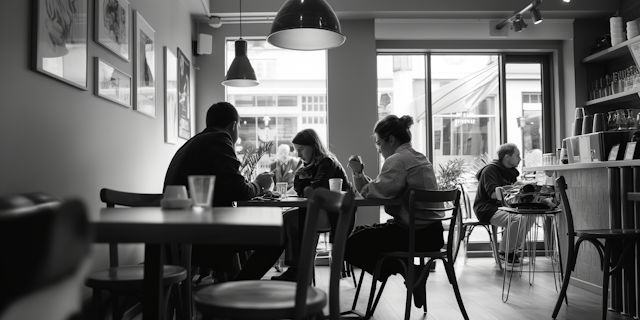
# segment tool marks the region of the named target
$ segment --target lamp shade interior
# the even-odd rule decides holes
[[[267,41],[274,46],[286,49],[299,50],[320,50],[333,48],[341,45],[345,42],[346,38],[341,32],[341,28],[340,23],[334,11],[326,1],[322,0],[287,0],[279,10],[272,24],[270,35],[267,37]]]

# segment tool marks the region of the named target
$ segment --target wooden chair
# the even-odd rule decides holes
[[[122,308],[118,300],[122,297],[134,296],[140,298],[142,293],[144,273],[144,265],[119,266],[117,243],[109,243],[110,259],[110,268],[96,271],[90,273],[84,284],[93,289],[93,305],[95,318],[101,320],[106,316],[102,304],[102,291],[110,291],[109,299],[112,305],[113,319],[121,319],[125,312]],[[159,206],[163,194],[143,194],[124,192],[103,188],[100,193],[101,200],[109,207],[121,206],[136,207]],[[163,284],[165,288],[166,304],[170,295],[172,285],[180,283],[188,277],[188,268],[172,265],[164,265]],[[180,294],[178,306],[181,311],[181,318],[190,319],[190,309],[185,303],[189,289],[182,285],[182,290],[176,291]],[[190,248],[184,251],[183,262],[188,263]]]
[[[607,309],[609,282],[610,275],[621,271],[624,264],[625,260],[630,253],[633,257],[633,250],[640,239],[640,229],[597,229],[575,230],[573,220],[572,213],[568,198],[566,193],[567,185],[563,176],[560,176],[556,181],[556,187],[559,191],[564,209],[567,228],[568,242],[568,260],[561,291],[556,303],[552,316],[555,320],[557,316],[563,301],[566,297],[567,289],[569,285],[571,272],[574,270],[580,246],[585,241],[589,242],[594,245],[598,252],[600,257],[601,267],[603,272],[602,299],[602,320],[606,319],[607,315]],[[611,267],[612,250],[614,247],[623,248],[618,261]],[[640,197],[633,195],[629,200],[639,201]],[[577,241],[573,242],[577,236]]]
[[[482,227],[487,231],[493,256],[501,271],[502,267],[498,254],[497,237],[498,231],[498,227],[490,224],[489,222],[480,222],[479,220],[472,216],[472,204],[465,186],[460,185],[461,195],[461,212],[465,212],[464,217],[461,213],[461,229],[459,233],[460,238],[457,242],[458,248],[455,250],[454,263],[460,246],[463,241],[465,250],[464,257],[466,262],[468,258],[467,254],[469,238],[475,227]]]
[[[457,302],[464,318],[469,319],[462,301],[453,266],[454,260],[454,251],[457,247],[458,232],[460,208],[460,190],[437,191],[431,190],[410,189],[404,195],[405,205],[409,213],[409,250],[405,252],[387,252],[381,254],[374,271],[370,295],[365,318],[372,317],[387,281],[383,281],[377,295],[375,295],[376,285],[382,263],[387,259],[396,259],[402,264],[405,270],[405,282],[407,286],[405,313],[405,320],[410,318],[412,296],[414,289],[414,283],[421,283],[421,281],[414,281],[414,264],[415,258],[419,258],[423,271],[419,276],[420,280],[428,275],[429,266],[437,260],[442,260],[449,280],[453,287]],[[435,222],[450,221],[450,226],[447,239],[446,248],[436,252],[415,252],[415,216],[417,212],[430,212],[437,211],[444,212],[451,211],[453,215],[440,218],[427,219]],[[428,208],[416,207],[416,202],[442,203],[444,208]],[[352,311],[355,307],[362,280],[360,282],[354,300]],[[426,296],[423,305],[423,311],[427,312]],[[424,259],[429,259],[426,265]]]
[[[0,244],[4,262],[0,264],[0,273],[2,277],[2,290],[0,290],[0,319],[5,320],[39,319],[46,320],[64,320],[81,317],[82,283],[91,265],[91,250],[93,239],[93,234],[86,209],[82,202],[75,200],[62,201],[55,197],[42,193],[30,193],[0,197]]]
[[[245,319],[304,319],[310,316],[316,316],[316,319],[324,318],[323,309],[327,302],[327,295],[322,290],[310,286],[314,266],[315,247],[317,236],[317,228],[318,216],[320,209],[339,213],[339,220],[334,234],[333,257],[330,274],[330,292],[329,307],[331,319],[340,319],[339,300],[339,283],[349,222],[353,217],[355,195],[350,191],[345,194],[330,191],[324,188],[313,189],[306,187],[314,192],[308,197],[309,204],[305,221],[301,250],[300,265],[297,282],[277,281],[234,281],[211,286],[198,291],[195,296],[196,308],[205,315],[202,319],[222,318]]]

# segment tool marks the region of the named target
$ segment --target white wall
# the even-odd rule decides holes
[[[134,192],[161,193],[166,169],[173,155],[183,140],[177,145],[164,144],[163,47],[168,45],[175,53],[178,46],[191,60],[192,21],[183,1],[167,0],[130,0],[132,8],[138,10],[155,31],[157,90],[157,118],[152,118],[95,96],[93,57],[100,57],[128,74],[133,75],[132,63],[122,60],[96,43],[93,36],[94,1],[89,0],[88,90],[83,91],[32,70],[30,64],[31,1],[6,1],[0,16],[5,25],[0,31],[3,41],[0,63],[4,74],[0,91],[0,194],[41,191],[64,197],[77,197],[85,201],[92,216],[96,216],[103,205],[99,198],[99,190],[104,187]],[[127,246],[121,254],[122,263],[134,263],[142,261],[141,246]],[[106,245],[96,245],[94,269],[108,266]]]

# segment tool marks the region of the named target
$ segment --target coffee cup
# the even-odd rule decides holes
[[[331,178],[333,179],[329,179],[329,186],[330,190],[336,192],[340,192],[342,189],[342,182],[343,184],[342,178]]]
[[[173,199],[171,200],[180,199],[188,199],[187,188],[183,185],[167,185],[164,190],[163,197],[165,199]]]

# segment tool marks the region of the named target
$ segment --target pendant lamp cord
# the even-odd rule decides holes
[[[239,0],[240,6],[240,24],[239,22],[240,26],[240,37],[242,40],[242,0]]]

